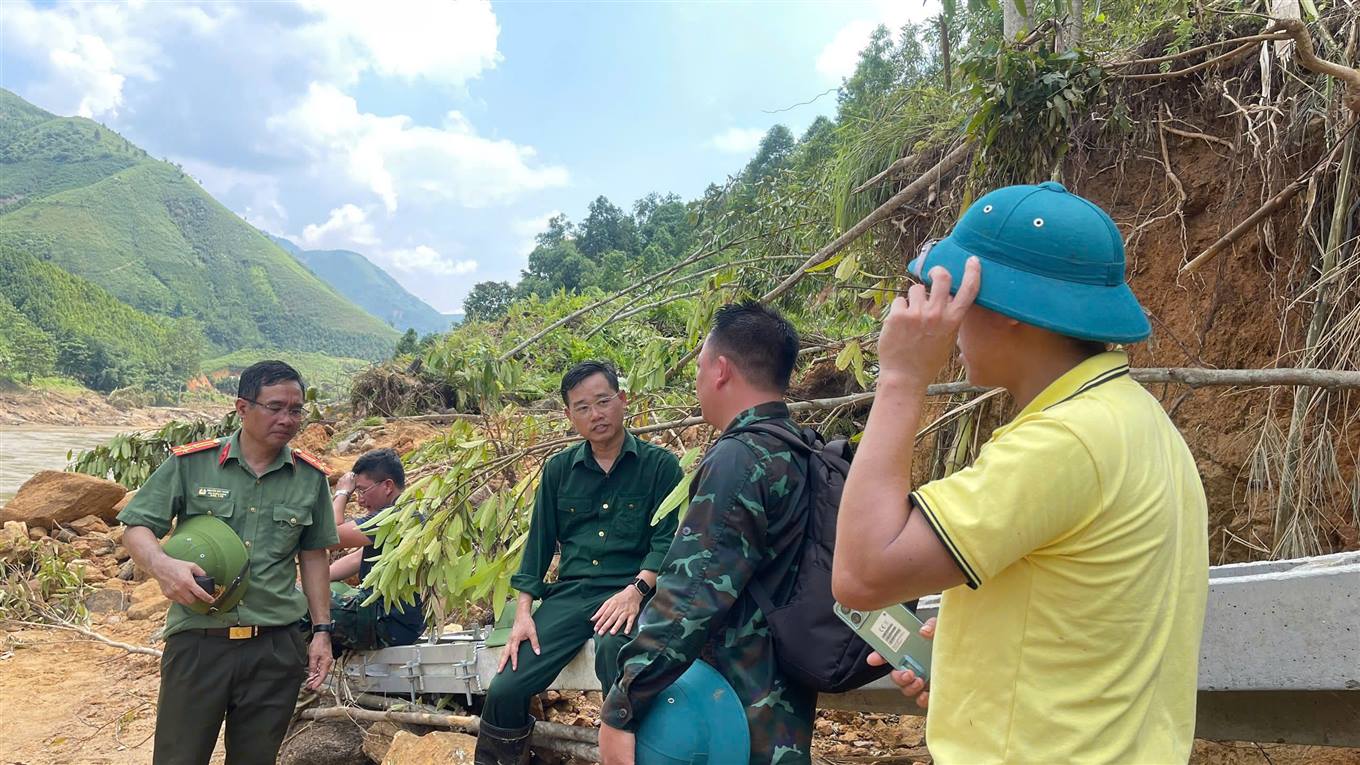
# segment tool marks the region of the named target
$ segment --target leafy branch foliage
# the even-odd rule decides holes
[[[233,433],[239,426],[239,419],[234,410],[217,422],[199,420],[189,421],[172,421],[159,429],[148,433],[137,432],[118,434],[103,445],[79,453],[68,452],[69,470],[112,480],[131,490],[138,489],[170,454],[173,447],[211,438],[218,438]]]

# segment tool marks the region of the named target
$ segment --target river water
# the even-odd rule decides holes
[[[102,444],[116,434],[137,429],[130,427],[115,428],[41,425],[0,426],[0,506],[9,501],[22,484],[41,469],[62,470],[67,464],[67,452],[73,450],[78,451]]]

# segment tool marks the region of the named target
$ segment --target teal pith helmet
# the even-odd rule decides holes
[[[1114,343],[1143,341],[1150,333],[1149,320],[1125,281],[1125,254],[1122,237],[1113,220],[1098,206],[1052,181],[1036,185],[1017,185],[994,190],[974,202],[959,219],[950,236],[924,248],[908,267],[929,286],[931,269],[941,265],[951,273],[953,291],[960,285],[968,256],[979,257],[982,267],[981,286],[975,303],[1003,315],[1068,337]]]
[[[635,757],[637,765],[748,765],[750,754],[750,734],[744,707],[731,686],[719,672],[702,660],[696,660],[684,674],[658,696],[639,727],[636,737]]]
[[[213,604],[197,601],[186,607],[200,614],[215,614],[231,610],[238,604],[246,592],[249,569],[249,554],[240,537],[222,520],[213,516],[196,515],[181,518],[172,535],[163,545],[163,551],[172,558],[197,564],[214,581],[215,587],[211,594],[215,596]]]

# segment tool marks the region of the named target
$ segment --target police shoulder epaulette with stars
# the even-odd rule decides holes
[[[218,439],[209,439],[175,447],[172,447],[172,453],[176,456],[184,456],[208,450],[216,447],[220,444]]]
[[[291,450],[295,459],[299,459],[318,470],[325,475],[329,475],[329,470],[321,459],[301,449],[294,448]]]

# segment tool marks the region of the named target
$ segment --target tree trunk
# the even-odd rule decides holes
[[[952,67],[951,60],[951,47],[949,19],[943,11],[938,18],[940,39],[941,61],[944,78],[944,86],[946,91],[952,91],[951,71]]]
[[[1003,15],[1003,29],[1005,37],[1008,41],[1013,42],[1019,37],[1029,32],[1032,28],[1031,14],[1034,0],[1001,0]]]
[[[1062,52],[1071,51],[1081,46],[1084,30],[1083,20],[1084,6],[1084,0],[1068,0],[1067,13],[1060,27],[1058,35],[1058,50]]]

